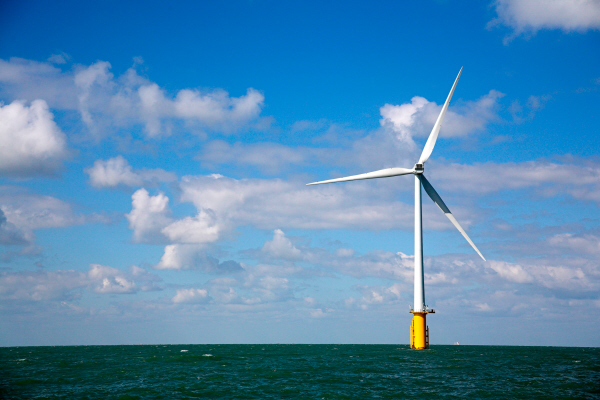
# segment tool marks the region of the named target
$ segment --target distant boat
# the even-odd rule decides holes
[[[455,345],[460,345],[460,343],[458,341],[453,344]]]

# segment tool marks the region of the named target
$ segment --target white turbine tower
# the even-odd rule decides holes
[[[411,311],[413,318],[411,326],[411,348],[420,349],[429,348],[429,332],[426,323],[426,314],[435,312],[426,306],[424,284],[422,233],[422,207],[421,184],[426,192],[484,261],[486,260],[452,214],[437,192],[424,175],[424,164],[429,158],[435,145],[444,117],[458,81],[462,72],[461,68],[441,111],[429,136],[419,160],[412,169],[402,168],[390,168],[367,173],[311,183],[307,185],[312,185],[368,179],[382,178],[410,174],[415,174],[415,208],[414,243],[415,247],[414,262],[414,307]]]

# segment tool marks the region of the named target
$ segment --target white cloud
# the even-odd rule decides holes
[[[495,5],[498,18],[492,21],[489,25],[503,24],[513,29],[514,33],[505,39],[505,44],[522,33],[535,32],[541,29],[560,29],[567,32],[574,31],[583,32],[589,30],[600,30],[600,3],[596,0],[496,0]]]
[[[8,245],[22,246],[17,252],[11,250],[0,255],[4,261],[8,261],[15,255],[38,255],[42,249],[35,244],[35,231],[40,229],[59,228],[88,223],[106,223],[109,219],[102,215],[94,214],[80,214],[75,212],[70,204],[53,197],[29,193],[22,188],[14,186],[0,186],[0,243]]]
[[[258,294],[260,302],[276,302],[288,300],[294,298],[293,290],[292,290],[290,282],[287,278],[276,277],[272,276],[265,276],[255,280],[251,279],[247,280],[246,285],[252,285],[252,290]]]
[[[536,112],[544,107],[546,102],[551,99],[551,95],[537,96],[531,95],[527,100],[524,107],[520,104],[522,103],[517,99],[514,100],[508,108],[508,110],[511,114],[514,122],[519,123],[523,122],[525,120],[530,120],[534,117]]]
[[[243,269],[239,263],[230,260],[221,262],[207,254],[203,246],[191,244],[172,244],[166,246],[160,261],[155,267],[155,269],[185,270],[192,269],[201,270],[206,272],[218,274],[243,272]]]
[[[132,211],[125,216],[129,222],[129,228],[133,230],[133,234],[135,242],[160,242],[165,240],[164,236],[160,233],[163,228],[169,225],[172,221],[171,212],[168,206],[169,198],[161,192],[155,196],[150,196],[147,190],[142,188],[136,191],[132,196]]]
[[[401,297],[401,293],[406,289],[400,284],[396,283],[388,287],[380,286],[357,286],[356,288],[363,296],[358,300],[352,297],[344,300],[347,307],[358,307],[364,310],[368,309],[372,305],[393,304],[397,304]]]
[[[80,298],[83,291],[87,289],[100,294],[123,294],[134,293],[140,290],[156,290],[154,283],[161,279],[136,266],[131,275],[114,268],[95,264],[91,264],[87,273],[71,270],[46,271],[42,270],[34,271],[0,272],[0,299],[7,301],[33,301],[37,302],[60,301],[71,301]]]
[[[0,272],[0,296],[3,300],[30,301],[49,301],[72,300],[80,295],[74,290],[83,288],[87,283],[87,275],[81,272],[70,270],[63,270],[59,271],[34,271]]]
[[[222,90],[218,90],[204,94],[196,90],[192,90],[186,89],[179,91],[174,101],[174,105],[175,115],[182,118],[199,121],[209,128],[219,130],[227,133],[236,131],[243,125],[258,118],[264,101],[264,96],[259,92],[250,88],[245,95],[235,98],[229,97],[228,93]]]
[[[66,136],[54,122],[52,113],[48,109],[47,103],[43,100],[34,100],[29,107],[24,102],[15,101],[8,105],[0,105],[0,174],[12,176],[29,176],[39,174],[52,174],[62,166],[62,162],[69,154],[66,143]]]
[[[347,174],[392,167],[412,167],[421,149],[414,141],[418,138],[425,138],[429,135],[442,106],[415,95],[411,102],[399,105],[387,104],[380,108],[381,117],[380,122],[381,128],[366,132],[353,131],[335,124],[330,124],[328,130],[313,141],[335,143],[335,147],[320,148],[316,147],[300,146],[289,147],[278,143],[257,143],[247,144],[239,142],[231,144],[220,140],[209,142],[198,156],[204,166],[211,168],[234,163],[241,166],[254,166],[264,173],[279,174],[293,165],[302,165],[311,166],[315,164],[351,168]],[[488,124],[499,119],[497,112],[499,107],[498,100],[505,95],[492,89],[489,93],[474,101],[459,102],[451,106],[447,113],[441,133],[442,137],[463,137],[485,130]],[[327,121],[302,121],[292,127],[292,131],[324,127]],[[529,103],[531,109],[541,107],[541,99],[533,96]]]
[[[405,103],[401,105],[394,105],[386,104],[379,109],[382,117],[380,124],[384,127],[389,126],[396,134],[399,141],[414,144],[413,139],[417,137],[428,137],[442,107],[419,96],[414,96],[410,103]],[[466,102],[458,106],[454,105],[448,109],[440,135],[444,137],[460,137],[485,129],[488,123],[498,118],[496,111],[498,105],[497,100],[505,95],[492,89],[488,94],[473,102]]]
[[[291,241],[287,238],[282,230],[276,229],[272,240],[265,242],[262,248],[262,251],[272,258],[287,260],[298,260],[302,258],[301,251],[294,246]]]
[[[173,107],[166,98],[164,93],[157,84],[153,83],[154,84],[147,84],[138,88],[137,93],[139,97],[141,117],[145,124],[146,133],[152,137],[158,136],[164,130],[160,120],[174,111],[168,109]],[[136,100],[129,99],[130,103]]]
[[[272,180],[252,179],[237,180],[220,176],[205,176],[191,177],[183,177],[180,184],[181,192],[181,201],[193,203],[198,210],[211,210],[214,214],[217,222],[223,226],[223,231],[234,226],[251,225],[257,228],[273,230],[282,227],[306,229],[350,228],[385,229],[396,227],[412,227],[412,206],[390,199],[387,189],[377,190],[368,184],[343,185],[324,187],[306,187],[303,182],[288,182],[277,179]]]
[[[570,233],[563,233],[552,236],[548,240],[548,242],[551,246],[560,248],[563,251],[569,251],[576,254],[581,255],[587,254],[592,255],[596,255],[600,254],[600,237],[588,234],[584,235],[577,235]]]
[[[259,117],[264,101],[264,95],[250,87],[245,95],[236,98],[230,97],[228,93],[219,89],[205,92],[189,89],[179,90],[174,99],[169,97],[157,84],[147,81],[142,82],[141,78],[137,77],[128,80],[134,84],[125,84],[111,100],[113,107],[121,109],[115,112],[123,114],[123,110],[130,110],[129,115],[121,115],[121,119],[127,119],[143,123],[148,136],[153,137],[169,133],[168,125],[171,120],[180,120],[192,126],[196,125],[200,128],[229,134],[234,133],[245,127],[259,123]],[[130,75],[135,75],[135,70],[130,70]]]
[[[548,288],[561,288],[573,290],[584,289],[588,290],[598,286],[598,282],[592,282],[581,267],[573,267],[565,265],[542,265],[535,263],[530,263],[525,266],[518,264],[499,261],[492,261],[486,264],[503,278],[509,281],[519,283],[533,283]]]
[[[290,268],[274,266],[268,266],[266,269],[261,266],[253,267],[245,265],[243,272],[236,276],[236,279],[228,278],[222,278],[212,279],[209,283],[209,290],[210,294],[215,301],[223,304],[240,305],[246,305],[245,311],[250,311],[254,306],[258,309],[264,305],[269,304],[286,302],[290,302],[290,306],[297,299],[294,294],[294,290],[293,285],[288,278],[281,276],[289,274]],[[297,267],[292,270],[296,271]]]
[[[8,61],[0,60],[0,82],[4,84],[2,90],[9,97],[30,100],[41,98],[46,99],[51,107],[78,111],[82,120],[94,134],[98,135],[115,127],[125,127],[142,124],[147,136],[152,137],[171,134],[171,125],[182,122],[195,131],[207,131],[229,134],[237,132],[248,127],[260,128],[264,123],[259,116],[264,104],[264,95],[255,89],[249,88],[244,95],[233,97],[221,89],[202,91],[195,89],[182,89],[172,96],[155,83],[138,75],[134,66],[117,78],[110,72],[111,66],[109,62],[99,61],[88,66],[75,66],[73,71],[64,72],[49,63],[12,58]]]
[[[410,256],[400,252],[396,253],[386,251],[376,250],[363,255],[346,256],[341,258],[328,255],[323,256],[318,260],[312,260],[312,261],[326,266],[333,269],[338,272],[360,278],[369,276],[406,282],[412,282],[414,270],[414,256]]]
[[[114,187],[121,184],[129,186],[140,186],[143,182],[142,178],[137,174],[133,172],[132,168],[127,161],[120,155],[114,158],[106,160],[99,160],[95,161],[93,166],[84,171],[90,176],[90,183],[95,187]]]
[[[164,253],[160,261],[155,268],[158,269],[172,269],[176,270],[185,269],[190,269],[194,265],[198,253],[202,251],[201,247],[195,246],[175,245],[169,245],[165,247]]]
[[[110,267],[97,264],[91,264],[88,276],[95,292],[104,294],[123,293],[133,293],[137,292],[137,288],[135,282],[127,279],[123,273],[117,269]]]
[[[354,255],[355,253],[356,252],[352,249],[342,248],[336,250],[336,256],[341,257],[350,257]]]
[[[218,240],[221,227],[216,223],[216,219],[214,215],[203,210],[202,210],[194,217],[186,217],[180,220],[174,222],[162,229],[161,232],[173,242],[184,243],[196,243],[198,244],[214,242]]]
[[[196,289],[192,288],[190,289],[178,289],[175,296],[172,299],[173,303],[205,303],[211,300],[206,289]]]
[[[63,52],[61,53],[52,55],[46,60],[54,64],[66,64],[70,57],[69,55]]]
[[[260,143],[246,144],[238,142],[233,144],[218,140],[209,142],[198,156],[204,166],[212,168],[219,165],[228,165],[233,163],[243,166],[254,166],[264,173],[279,174],[293,165],[332,165],[352,168],[349,174],[390,167],[411,167],[418,156],[420,149],[415,142],[415,138],[427,138],[442,107],[421,97],[415,96],[411,102],[400,105],[387,104],[380,108],[381,117],[381,128],[368,132],[353,132],[332,124],[319,141],[330,141],[331,136],[342,136],[333,140],[338,146],[324,148],[297,146],[291,147],[275,143]],[[504,95],[493,90],[476,101],[460,102],[451,106],[447,113],[441,133],[442,137],[463,137],[484,130],[489,123],[497,120],[498,99]],[[531,107],[539,105],[538,97],[531,100]],[[302,121],[299,127],[310,126],[307,121]],[[316,126],[324,124],[322,120]]]
[[[0,244],[15,245],[23,245],[28,243],[30,239],[27,237],[26,233],[20,230],[12,223],[8,221],[4,213],[0,207]]]
[[[0,234],[7,244],[27,244],[31,245],[35,238],[34,231],[40,229],[57,228],[83,224],[90,222],[106,222],[108,218],[95,214],[88,215],[76,213],[70,204],[54,197],[30,193],[21,187],[0,185],[0,215],[4,216],[0,220]]]
[[[440,166],[436,165],[431,168],[432,172],[428,174],[434,185],[448,191],[463,193],[476,193],[481,194],[520,189],[534,189],[540,194],[546,196],[554,196],[559,193],[567,193],[577,199],[600,202],[600,164],[595,162],[579,163],[563,163],[549,162],[545,160],[536,160],[519,163],[479,163],[471,165],[453,164]],[[573,179],[574,175],[578,179]]]
[[[84,170],[90,177],[90,182],[93,186],[98,188],[107,187],[116,187],[120,185],[131,186],[140,186],[145,183],[160,182],[168,182],[177,180],[175,174],[167,172],[161,169],[134,170],[125,158],[119,156],[106,160],[96,160],[93,166]]]
[[[77,97],[77,91],[72,73],[63,73],[60,69],[49,63],[16,58],[11,58],[7,61],[0,59],[0,91],[5,97],[15,99],[23,99],[29,101],[33,101],[37,99],[45,99],[51,108],[57,108],[69,110],[76,110],[78,102]]]
[[[313,318],[324,318],[330,316],[335,310],[331,308],[322,309],[324,308],[319,308],[317,309],[311,309],[310,312],[310,317]]]
[[[79,112],[84,123],[90,128],[94,128],[94,123],[90,109],[91,108],[101,102],[101,98],[95,96],[93,91],[101,90],[106,88],[110,90],[107,86],[112,86],[113,75],[109,71],[111,65],[107,62],[99,61],[86,68],[80,69],[74,76],[74,81],[78,90]]]
[[[533,277],[529,273],[525,271],[521,265],[515,264],[499,261],[489,261],[489,267],[495,271],[499,275],[503,278],[513,282],[520,283],[528,283],[533,281]]]

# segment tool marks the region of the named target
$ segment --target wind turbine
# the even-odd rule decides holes
[[[426,314],[436,312],[425,305],[425,297],[423,263],[422,208],[421,185],[433,201],[442,211],[484,261],[484,257],[457,221],[440,196],[424,175],[424,164],[429,159],[434,147],[445,115],[450,101],[462,72],[461,68],[441,111],[429,136],[419,160],[412,169],[402,168],[390,168],[362,174],[306,184],[313,185],[357,180],[383,178],[411,174],[415,175],[415,206],[414,243],[415,247],[414,262],[414,308],[409,311],[414,314],[410,330],[411,334],[410,341],[412,349],[424,349],[429,347],[429,332],[426,322]]]

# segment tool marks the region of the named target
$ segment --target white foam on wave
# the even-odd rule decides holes
[[[181,352],[188,352],[188,350],[181,350]]]
[[[201,356],[206,357],[213,357],[213,355],[211,354],[204,354]]]

